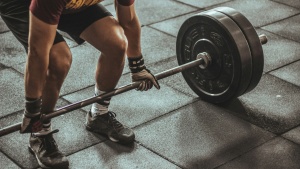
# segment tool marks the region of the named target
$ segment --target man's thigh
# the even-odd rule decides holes
[[[83,43],[86,40],[84,40],[80,37],[81,33],[94,23],[97,21],[102,20],[102,19],[112,15],[104,6],[100,4],[96,4],[89,7],[81,11],[74,13],[66,14],[62,14],[58,25],[58,29],[67,33],[79,44]]]
[[[28,48],[28,44],[29,24],[29,8],[31,1],[29,0],[0,0],[0,14],[3,20],[16,38],[24,47],[27,53]],[[64,41],[63,37],[57,32],[56,35],[53,45],[54,44]]]
[[[0,7],[0,13],[3,20],[5,22],[7,26],[18,40],[25,48],[27,51],[28,43],[29,21],[29,10],[28,8],[30,4],[30,0],[1,0]]]

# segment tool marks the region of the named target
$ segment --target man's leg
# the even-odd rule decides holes
[[[71,65],[72,61],[72,57],[71,52],[68,46],[65,41],[64,41],[54,44],[50,51],[50,55],[49,66],[46,78],[46,80],[42,95],[42,101],[43,101],[41,109],[41,113],[43,114],[47,114],[53,112],[55,108],[56,103],[58,99],[60,91],[61,88],[65,78],[67,75]],[[48,120],[43,122],[43,125],[44,129],[50,129],[50,124],[51,126],[50,120]]]
[[[35,99],[31,100],[27,97],[26,101],[26,111],[31,114],[38,113],[36,114],[52,112],[56,103],[60,89],[64,79],[68,72],[71,62],[71,54],[69,49],[62,36],[57,33],[52,47],[50,51],[49,60],[49,64],[44,87],[42,94],[43,103],[41,103],[41,99]],[[49,121],[34,127],[36,127],[35,133],[30,135],[29,147],[35,155],[41,167],[56,167],[63,168],[68,166],[68,161],[66,158],[58,149],[53,138],[52,134],[57,131],[50,131],[50,121]],[[30,0],[18,1],[20,0],[2,0],[0,4],[0,12],[1,16],[8,27],[21,44],[22,44],[27,52],[28,48],[29,16],[29,11]],[[39,121],[39,117],[37,116],[36,120]],[[30,119],[26,120],[30,122]],[[28,130],[32,131],[32,128]],[[51,149],[47,148],[51,147]]]
[[[43,89],[42,98],[43,102],[41,108],[41,113],[49,113],[53,112],[56,103],[59,96],[60,89],[67,74],[71,65],[72,59],[70,50],[65,41],[64,41],[54,44],[50,51],[49,62],[49,66],[46,78],[45,85]],[[52,167],[55,168],[67,168],[69,163],[66,157],[58,148],[53,137],[54,132],[55,134],[59,130],[52,130],[51,125],[51,120],[46,120],[48,121],[43,121],[42,128],[40,131],[31,134],[29,145],[30,150],[34,153],[40,166],[46,168]]]
[[[122,28],[116,20],[112,17],[108,16],[97,21],[92,24],[83,31],[80,37],[85,40],[91,44],[96,48],[101,51],[101,55],[98,62],[96,70],[96,79],[95,94],[99,95],[105,92],[113,90],[116,86],[121,75],[123,70],[125,57],[126,57],[127,41],[126,37]],[[135,137],[133,131],[127,127],[123,125],[115,119],[116,114],[108,110],[110,99],[107,99],[101,102],[93,103],[91,111],[87,115],[86,127],[88,130],[107,135],[112,141],[123,143],[132,143]]]
[[[109,91],[113,90],[116,86],[122,73],[124,65],[124,60],[126,56],[127,42],[126,37],[124,34],[123,30],[118,23],[113,17],[109,16],[95,22],[84,30],[81,35],[81,38],[85,40],[96,48],[101,51],[101,55],[98,62],[96,70],[96,76],[95,76],[98,89],[104,91]]]
[[[49,60],[49,66],[46,77],[45,83],[42,94],[42,98],[43,102],[41,108],[41,113],[45,113],[45,114],[53,112],[56,103],[59,96],[60,89],[67,74],[71,65],[72,59],[70,50],[65,41],[61,41],[61,42],[54,44],[50,51]],[[53,136],[54,133],[58,132],[58,130],[52,130],[51,125],[51,120],[46,120],[48,121],[43,121],[41,130],[31,134],[29,144],[30,151],[35,154],[37,160],[39,164],[42,168],[67,168],[69,164],[68,160],[64,154],[59,150]]]
[[[55,106],[59,96],[60,90],[64,81],[64,80],[67,75],[71,65],[72,61],[72,57],[71,52],[68,46],[65,41],[63,41],[53,45],[50,52],[50,60],[45,85],[43,91],[42,98],[43,102],[41,112],[46,114],[54,111]]]
[[[97,4],[89,7],[77,13],[62,15],[60,19],[60,23],[57,28],[67,33],[79,44],[86,41],[102,52],[97,64],[95,79],[96,79],[95,91],[95,95],[100,95],[105,92],[112,91],[116,86],[123,71],[125,56],[126,58],[127,40],[122,28],[116,20],[112,16],[110,12],[101,4]],[[107,135],[112,141],[127,142],[134,142],[134,134],[132,130],[123,125],[115,119],[115,113],[107,110],[110,103],[110,99],[105,99],[105,100],[94,103],[91,110],[87,115],[86,128],[92,131]]]

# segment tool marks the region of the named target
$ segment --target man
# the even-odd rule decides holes
[[[96,75],[95,95],[99,95],[115,88],[122,73],[125,58],[127,53],[133,81],[142,81],[138,90],[149,90],[154,84],[159,90],[159,86],[154,76],[146,68],[141,54],[140,43],[140,26],[134,10],[134,0],[119,0],[115,2],[119,22],[118,23],[103,6],[98,4],[102,0],[32,0],[30,5],[29,20],[28,56],[26,64],[25,77],[25,90],[26,102],[22,125],[21,126],[21,133],[32,133],[30,137],[30,148],[35,155],[42,168],[63,168],[68,166],[68,161],[64,155],[59,151],[55,142],[52,136],[57,130],[51,131],[51,120],[41,123],[39,119],[41,114],[53,111],[58,95],[53,96],[51,89],[47,89],[47,84],[50,83],[48,78],[52,69],[55,70],[58,65],[52,60],[56,60],[60,63],[60,54],[66,54],[68,63],[64,70],[64,77],[69,69],[69,65],[71,60],[69,49],[64,41],[57,42],[60,36],[56,31],[56,28],[66,32],[79,44],[86,41],[102,52],[97,64]],[[124,143],[130,143],[134,141],[134,135],[133,131],[116,120],[115,113],[108,110],[110,99],[93,104],[91,110],[87,115],[86,127],[88,130],[107,135],[113,141]],[[8,18],[11,11],[19,10],[18,5],[27,6],[23,4],[25,0],[6,0],[0,3],[1,10],[1,14],[4,20],[19,40],[24,42],[13,28],[15,24],[14,22],[10,23]],[[47,96],[54,100],[54,105],[47,106]],[[55,85],[55,91],[59,92],[61,85]],[[7,6],[11,3],[18,4],[17,6]],[[10,9],[10,11],[2,12],[5,9]],[[22,44],[26,47],[26,42]],[[57,76],[62,76],[59,72]],[[22,12],[25,13],[24,8]]]
[[[49,53],[49,63],[43,89],[41,98],[39,101],[37,102],[32,102],[38,104],[37,108],[29,109],[29,111],[27,107],[27,111],[32,112],[38,111],[42,113],[47,113],[52,112],[55,106],[57,100],[59,96],[60,89],[67,74],[71,65],[72,59],[71,52],[63,38],[59,33],[56,33],[55,39],[53,43],[52,47]],[[0,14],[3,20],[14,35],[18,40],[24,47],[27,53],[28,49],[29,18],[29,10],[30,0],[0,0]],[[56,168],[61,166],[63,167],[68,165],[68,162],[65,156],[59,151],[51,134],[50,134],[39,137],[41,138],[34,141],[40,141],[44,145],[39,154],[46,153],[45,157],[39,157],[38,161],[40,165],[44,167],[48,166],[50,167],[52,166]],[[54,154],[55,158],[60,159],[60,161],[55,164],[47,162],[40,158],[45,158],[50,153]],[[44,131],[52,129],[51,128],[49,120],[49,124],[45,123],[43,126]],[[29,105],[32,103],[28,97],[25,105]],[[32,131],[37,133],[38,135],[37,129]],[[33,142],[31,140],[30,146],[31,148]],[[44,100],[41,106],[41,99]],[[30,138],[34,138],[33,134]]]

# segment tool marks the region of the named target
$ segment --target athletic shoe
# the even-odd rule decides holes
[[[86,121],[85,125],[87,130],[100,134],[105,135],[112,141],[114,142],[118,142],[124,144],[128,144],[133,142],[135,138],[135,136],[133,130],[126,126],[120,123],[116,118],[116,114],[110,111],[106,114],[102,115],[97,115],[93,117],[92,118],[91,112],[88,112],[86,116]]]
[[[42,168],[54,168],[59,169],[68,168],[69,164],[68,160],[64,154],[60,151],[59,150],[57,145],[53,137],[53,133],[57,133],[58,131],[59,130],[54,130],[46,134],[42,133],[32,133],[30,137],[29,146],[29,148],[30,152],[34,154],[39,164]]]

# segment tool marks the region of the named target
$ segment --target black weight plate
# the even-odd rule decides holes
[[[202,52],[206,52],[212,57],[212,64],[204,70],[199,67],[195,67],[183,72],[182,73],[186,81],[193,91],[201,98],[206,101],[214,103],[222,103],[239,96],[246,90],[249,85],[252,74],[252,63],[250,50],[246,39],[243,33],[233,20],[222,13],[215,11],[206,11],[193,16],[186,20],[182,25],[177,36],[176,49],[178,62],[180,65],[196,59],[197,55]]]
[[[211,9],[217,11],[218,11],[230,17],[240,28],[244,34],[248,42],[250,49],[252,57],[252,77],[249,86],[245,92],[245,93],[250,91],[256,87],[260,80],[263,73],[264,61],[264,56],[262,46],[259,38],[255,29],[248,19],[242,14],[236,10],[232,8],[226,7],[218,7],[218,8]]]

